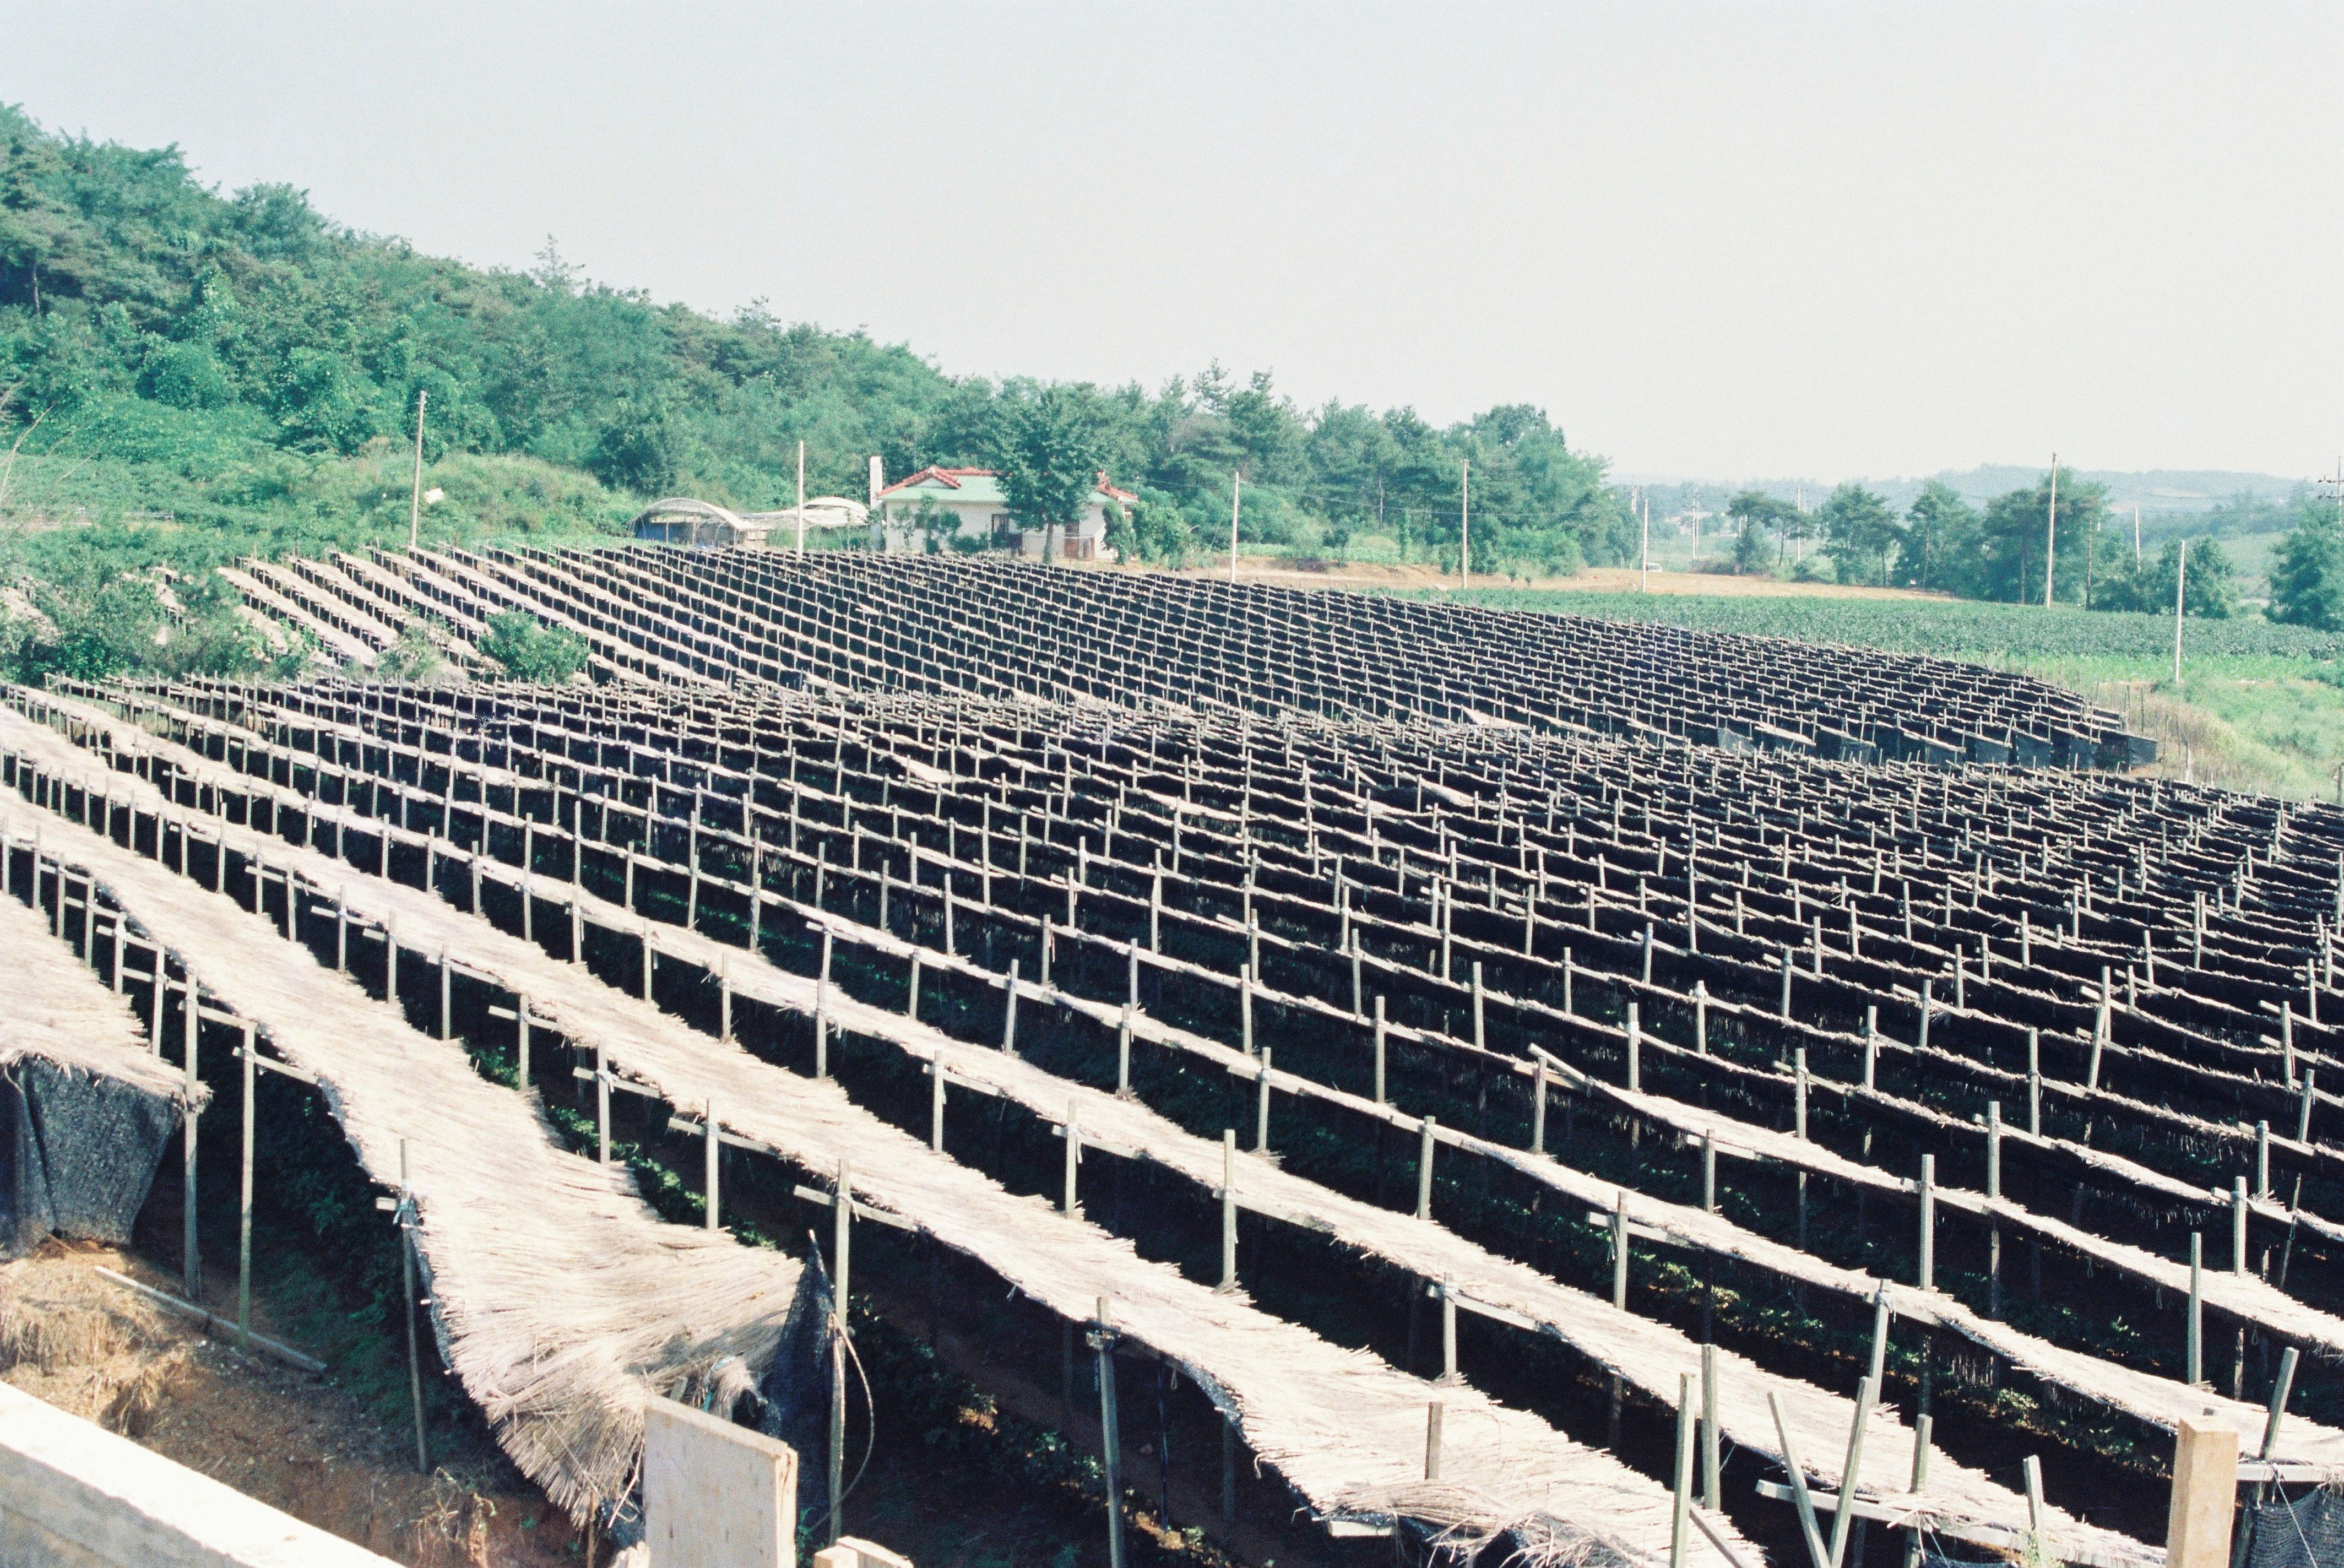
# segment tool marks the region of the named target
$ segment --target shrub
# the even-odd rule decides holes
[[[520,611],[506,611],[490,619],[488,632],[480,643],[480,652],[500,664],[509,679],[544,683],[565,683],[586,666],[588,652],[583,641],[567,629],[546,626]]]

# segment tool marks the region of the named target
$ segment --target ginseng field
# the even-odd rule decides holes
[[[494,1238],[427,1187],[406,1210],[448,1263],[431,1309],[454,1370],[522,1466],[584,1510],[623,1500],[628,1384],[710,1388],[717,1340],[762,1365],[757,1282],[706,1249],[820,1259],[945,1349],[1052,1388],[1124,1519],[1201,1530],[1242,1554],[1358,1562],[1484,1548],[1540,1562],[1710,1565],[1996,1557],[2145,1568],[2158,1562],[2172,1433],[2183,1418],[2236,1428],[2250,1481],[2324,1484],[2344,1465],[2332,1363],[2344,1353],[2334,928],[2344,920],[2344,814],[2135,774],[2147,745],[2067,693],[2016,676],[1914,657],[1425,604],[986,563],[635,549],[598,554],[403,555],[247,567],[251,612],[338,652],[346,675],[288,686],[141,682],[11,689],[0,723],[8,875],[87,956],[136,928],[277,1057],[302,1023],[273,992],[238,999],[192,911],[247,923],[245,967],[294,961],[399,1021],[394,1042],[482,1103],[432,1136],[489,1168],[532,1107],[548,1153],[511,1161],[520,1205],[556,1154],[640,1191],[690,1249],[711,1320],[657,1286],[626,1348],[593,1321],[559,1327],[627,1375],[562,1391],[597,1438],[568,1453],[516,1401]],[[588,641],[595,684],[500,683],[476,647],[490,617],[516,607]],[[419,627],[475,679],[410,686],[363,681],[364,664]],[[620,1304],[657,1237],[632,1213],[606,1257],[578,1249],[579,1290]],[[817,1500],[854,1452],[807,1457]]]

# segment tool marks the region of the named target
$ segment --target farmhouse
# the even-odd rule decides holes
[[[918,551],[929,548],[928,539],[975,541],[979,548],[997,541],[1005,549],[1014,534],[1021,554],[1039,560],[1046,543],[1056,547],[1049,552],[1066,560],[1114,560],[1116,554],[1105,542],[1107,508],[1135,504],[1137,496],[1115,487],[1102,470],[1070,539],[1055,528],[1048,531],[1018,528],[1011,517],[996,470],[928,467],[877,491],[875,499],[881,515],[874,520],[874,544],[889,552]]]

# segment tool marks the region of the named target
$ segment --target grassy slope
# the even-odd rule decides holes
[[[2191,622],[2185,629],[2184,680],[2177,692],[2172,683],[2170,618],[1947,601],[1860,601],[1789,596],[1757,598],[1490,589],[1448,596],[1495,607],[1846,643],[1964,659],[2025,673],[2065,686],[2128,717],[2137,731],[2158,739],[2167,755],[2157,770],[2233,787],[2303,798],[2333,794],[2344,741],[2344,637],[2268,623],[2258,618]]]

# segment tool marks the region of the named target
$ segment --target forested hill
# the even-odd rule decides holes
[[[1244,473],[1248,537],[1303,544],[1370,531],[1454,555],[1460,461],[1472,460],[1476,563],[1620,559],[1631,538],[1600,460],[1572,453],[1541,411],[1516,405],[1437,430],[1409,410],[1298,410],[1261,377],[1235,380],[1217,369],[1154,389],[947,378],[904,346],[782,321],[761,301],[723,320],[579,277],[550,245],[530,273],[477,268],[337,225],[286,185],[222,194],[197,182],[177,147],[146,151],[50,134],[17,110],[0,106],[0,441],[22,448],[0,493],[5,578],[67,579],[140,559],[202,560],[404,533],[416,395],[429,392],[426,482],[447,491],[426,527],[446,536],[614,528],[642,497],[679,491],[751,508],[787,503],[803,438],[812,491],[861,497],[872,452],[897,477],[926,463],[1067,470],[1096,465],[1140,495],[1133,542],[1156,558],[1226,537],[1231,471]]]

